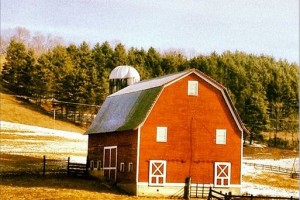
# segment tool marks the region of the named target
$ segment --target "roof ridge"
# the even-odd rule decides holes
[[[165,78],[170,76],[174,76],[174,75],[183,73],[191,70],[190,68],[189,70],[185,70],[180,72],[170,73],[172,74],[166,74],[162,76],[156,77],[150,79],[146,79],[139,82],[133,83],[135,84],[144,83],[142,82],[151,81],[155,81],[156,80]]]
[[[108,96],[110,97],[135,92],[143,90],[145,90],[162,86],[186,74],[191,72],[192,70],[193,69],[189,69],[187,70],[175,73],[162,76],[137,82],[122,89]]]

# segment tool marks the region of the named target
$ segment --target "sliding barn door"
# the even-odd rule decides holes
[[[108,147],[104,147],[103,164],[104,175],[106,179],[112,182],[116,182],[117,168],[117,146],[110,146]]]

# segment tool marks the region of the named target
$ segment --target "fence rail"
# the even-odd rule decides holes
[[[201,198],[208,197],[210,187],[205,184],[191,184],[190,189],[190,198]]]
[[[88,174],[87,165],[82,163],[78,163],[70,162],[70,156],[66,159],[50,159],[45,156],[41,157],[43,158],[33,158],[25,160],[22,164],[18,165],[13,165],[9,166],[7,164],[5,167],[1,166],[0,171],[0,175],[11,175],[38,174],[42,175],[51,174],[63,174],[81,176],[85,176]]]
[[[276,166],[261,164],[253,163],[243,162],[243,164],[250,166],[252,166],[257,169],[266,170],[270,171],[277,172],[285,174],[291,175],[292,178],[298,178],[299,176],[299,170],[295,170],[287,168],[279,167],[281,166]]]
[[[70,156],[68,159],[67,171],[67,175],[83,176],[87,176],[88,174],[87,164],[79,163],[71,163],[70,160]]]
[[[223,200],[240,199],[247,199],[251,200],[256,199],[262,199],[271,200],[269,199],[276,200],[299,200],[299,198],[296,198],[292,196],[290,197],[281,197],[263,196],[245,195],[232,195],[232,194],[230,191],[227,195],[227,193],[224,194],[221,192],[216,191],[211,188],[209,190],[208,200],[216,199],[219,200]]]

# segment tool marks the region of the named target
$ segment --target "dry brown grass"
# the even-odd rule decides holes
[[[48,128],[54,128],[60,130],[77,132],[84,133],[86,129],[77,126],[73,124],[58,120],[54,121],[53,117],[48,115],[38,108],[31,104],[17,99],[16,97],[11,95],[6,92],[3,92],[3,87],[0,93],[1,106],[0,107],[0,120],[5,121],[24,124],[38,126]]]
[[[276,135],[276,137],[281,139],[286,140],[290,142],[293,141],[297,141],[297,140],[299,137],[298,131],[293,134],[289,132],[278,132]],[[270,138],[274,138],[275,134],[275,132],[262,132],[262,134],[265,140],[268,140]]]
[[[13,140],[11,141],[22,138],[22,140],[30,140],[37,141],[35,140],[44,141],[42,140],[46,141],[51,140],[61,141],[65,140],[65,138],[57,136],[46,136],[30,135],[24,135],[20,136],[19,134],[5,134],[5,132],[13,132],[10,130],[2,130],[0,131],[1,135],[0,138],[2,142],[5,140]]]
[[[252,183],[264,185],[281,188],[292,189],[298,190],[299,188],[299,180],[297,179],[292,179],[287,176],[288,175],[273,173],[265,173],[267,172],[263,173],[258,176],[243,176],[243,181]]]
[[[71,200],[80,199],[117,199],[121,197],[128,197],[106,187],[102,184],[95,180],[87,180],[75,178],[63,177],[50,177],[24,176],[18,176],[12,177],[2,177],[0,184],[1,199],[73,199]]]
[[[0,157],[0,171],[1,173],[12,172],[31,172],[38,171],[42,172],[43,162],[43,158],[42,154],[40,157],[34,157],[30,156],[18,155],[9,154],[1,152]]]
[[[258,159],[273,159],[278,160],[276,159],[291,158],[297,157],[299,156],[299,152],[295,150],[287,150],[275,148],[267,147],[262,148],[260,147],[247,146],[243,148],[244,157],[246,157]]]
[[[97,180],[93,179],[86,179],[66,177],[57,177],[25,176],[8,176],[6,177],[0,177],[0,191],[1,199],[5,200],[12,199],[16,200],[23,199],[54,199],[75,200],[79,200],[83,199],[87,200],[100,199],[125,199],[129,200],[140,199],[144,200],[161,199],[168,199],[166,198],[153,198],[129,196],[119,191],[112,188],[109,188],[102,183]]]

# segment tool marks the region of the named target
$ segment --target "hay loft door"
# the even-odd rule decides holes
[[[215,187],[226,187],[230,186],[231,168],[231,163],[227,162],[215,162],[214,179],[214,183]]]
[[[164,160],[150,160],[149,173],[149,185],[154,186],[163,186],[166,182],[166,161]]]
[[[104,175],[106,179],[112,182],[116,182],[117,168],[117,146],[107,146],[109,147],[104,147],[103,164]]]

